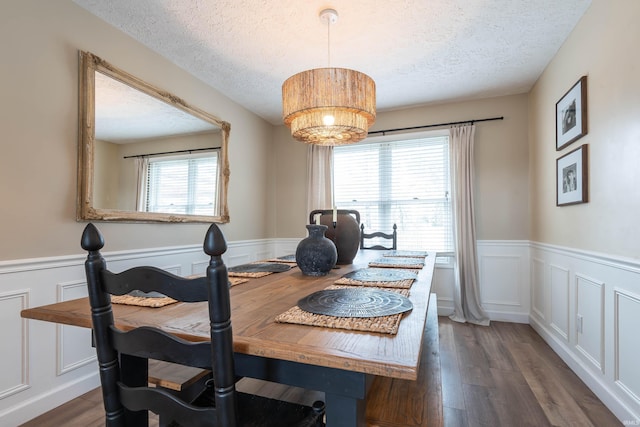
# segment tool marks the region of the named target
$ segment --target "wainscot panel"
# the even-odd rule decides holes
[[[528,323],[530,308],[530,290],[529,286],[530,268],[529,241],[509,241],[485,240],[477,242],[478,254],[480,289],[480,300],[483,307],[487,312],[491,320],[524,323]]]
[[[530,267],[529,258],[529,241],[522,241],[483,240],[477,242],[478,253],[480,298],[481,304],[487,312],[491,320],[521,323],[528,323],[530,307],[529,272]],[[453,300],[453,292],[455,280],[452,257],[450,264],[436,264],[433,281],[434,291],[438,297],[438,314],[443,317],[452,314],[454,305]]]
[[[640,321],[640,261],[537,243],[531,243],[531,291],[533,306],[530,317],[530,324],[623,423],[636,426],[640,421],[640,365],[636,362],[640,351],[640,342],[637,338]]]

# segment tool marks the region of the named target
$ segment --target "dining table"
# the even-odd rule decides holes
[[[331,326],[318,326],[275,321],[279,316],[297,306],[298,301],[318,291],[324,290],[349,273],[369,268],[369,264],[382,258],[384,252],[377,250],[360,250],[351,264],[337,266],[324,276],[306,276],[295,265],[288,270],[250,279],[230,288],[235,369],[238,376],[255,378],[323,392],[325,396],[327,427],[358,427],[366,425],[365,416],[368,392],[375,377],[417,380],[428,310],[438,309],[429,306],[436,252],[427,252],[422,268],[409,270],[418,274],[408,290],[408,297],[413,308],[402,314],[395,333],[374,332]],[[206,341],[210,339],[207,303],[178,303],[158,307],[147,307],[119,304],[113,304],[115,326],[123,330],[145,325],[156,327],[190,341]],[[22,310],[21,317],[88,328],[92,327],[90,306],[87,297]]]

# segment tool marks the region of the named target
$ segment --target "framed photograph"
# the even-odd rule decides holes
[[[557,206],[563,206],[581,203],[586,203],[588,200],[588,164],[587,143],[557,159]]]
[[[587,134],[587,77],[583,76],[556,104],[556,151],[560,150]]]

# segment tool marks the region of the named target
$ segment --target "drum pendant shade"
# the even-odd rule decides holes
[[[282,85],[283,121],[291,130],[291,135],[297,140],[311,144],[332,146],[354,143],[366,138],[369,127],[375,122],[376,110],[375,84],[372,78],[365,74],[351,69],[326,67],[303,71],[288,78]],[[321,12],[321,18],[326,19],[329,25],[337,21],[337,13],[331,9]]]

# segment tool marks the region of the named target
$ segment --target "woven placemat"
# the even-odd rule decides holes
[[[306,325],[359,331],[383,333],[392,335],[397,333],[401,319],[404,313],[387,316],[372,317],[366,318],[351,318],[339,317],[309,313],[296,306],[275,317],[275,322]],[[399,293],[404,296],[409,296],[409,291],[405,289],[390,289],[390,291]],[[332,285],[325,289],[342,289],[348,286]]]
[[[399,250],[393,250],[388,252],[383,253],[383,257],[398,257],[417,258],[421,258],[423,259],[428,256],[428,251],[421,251]]]
[[[228,274],[229,277],[250,278],[258,278],[273,274],[273,272],[233,272],[229,271]]]
[[[127,295],[111,295],[111,302],[115,304],[129,305],[147,307],[151,307],[156,308],[161,307],[178,302],[178,301],[172,298],[168,297],[160,297],[156,298],[142,297]]]
[[[296,264],[296,262],[295,255],[287,255],[285,256],[278,257],[274,258],[272,258],[265,260],[268,262],[278,262],[292,264]]]
[[[264,262],[259,261],[251,263],[239,265],[228,269],[228,276],[231,277],[258,278],[266,276],[274,273],[287,271],[291,269],[292,265],[288,263]]]
[[[111,302],[115,304],[129,305],[156,308],[161,307],[178,302],[177,300],[169,297],[156,297],[152,298],[148,297],[143,297],[128,295],[111,295]],[[243,278],[231,278],[230,276],[229,281],[230,287],[250,281],[249,279]]]
[[[386,257],[388,258],[383,258],[369,262],[369,267],[394,268],[399,268],[420,269],[424,267],[424,261],[417,258],[404,258]]]
[[[247,278],[229,277],[228,276],[228,280],[231,288],[231,286],[234,286],[240,284],[245,283],[249,281]],[[197,274],[195,275],[187,276],[185,277],[191,279],[196,278],[203,277],[203,275],[201,274]]]
[[[233,286],[248,282],[250,280],[247,278],[233,277],[229,277],[228,280],[230,284],[230,287]]]
[[[408,279],[396,281],[362,281],[344,277],[339,279],[334,282],[335,284],[344,285],[357,286],[380,287],[386,288],[409,289],[412,285],[415,279]]]

